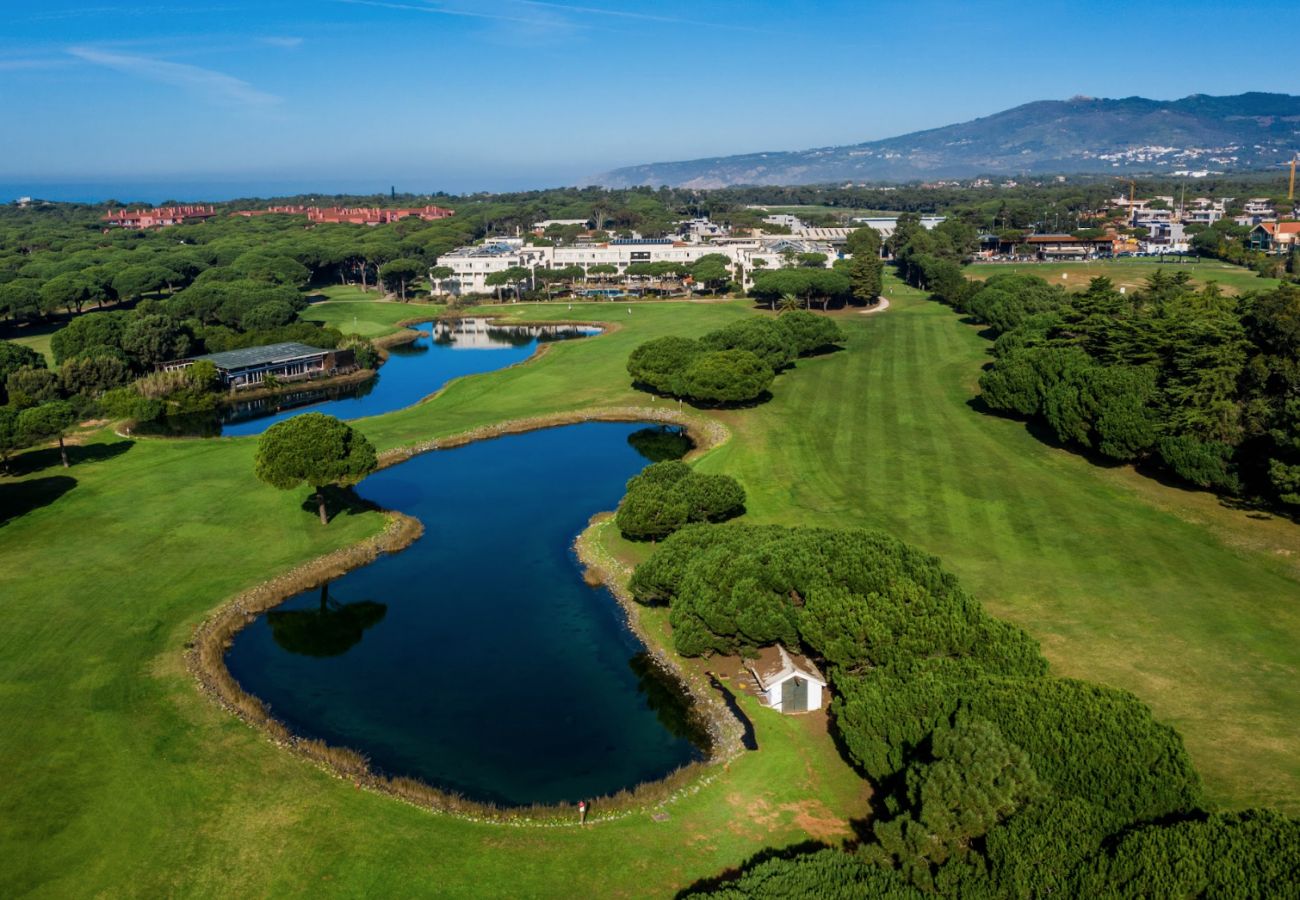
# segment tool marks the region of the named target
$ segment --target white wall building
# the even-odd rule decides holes
[[[537,222],[532,225],[532,230],[536,232],[543,232],[548,228],[553,226],[560,227],[587,227],[589,220],[585,219],[549,219]]]
[[[490,293],[493,289],[485,283],[489,275],[512,267],[551,269],[579,266],[585,271],[596,265],[614,265],[620,274],[632,263],[669,261],[690,264],[711,253],[722,253],[735,262],[737,258],[731,249],[700,243],[688,243],[664,237],[660,239],[617,239],[606,242],[557,247],[530,246],[516,239],[491,239],[483,244],[459,249],[438,258],[437,265],[450,267],[455,274],[444,283],[444,289],[454,294],[473,293]]]
[[[763,222],[780,227],[785,227],[793,230],[804,227],[803,221],[796,216],[791,214],[772,214],[763,217]]]
[[[823,695],[827,682],[812,662],[800,655],[791,656],[780,644],[762,649],[758,659],[745,663],[756,680],[760,694],[760,698],[767,706],[786,714],[820,710],[823,704]]]
[[[710,254],[722,254],[739,267],[746,289],[751,285],[756,260],[763,260],[757,268],[778,269],[785,265],[790,254],[821,253],[827,257],[825,266],[830,267],[837,257],[836,245],[842,243],[852,229],[813,229],[801,236],[765,235],[753,237],[721,237],[708,242],[689,242],[667,238],[616,239],[598,243],[578,243],[567,246],[532,246],[517,238],[492,238],[479,245],[463,247],[439,257],[436,264],[453,269],[454,275],[441,283],[443,291],[452,294],[491,293],[495,290],[485,281],[492,273],[515,267],[530,269],[556,269],[579,265],[585,272],[598,265],[613,265],[620,276],[634,263],[674,262],[689,265]]]
[[[868,226],[880,233],[882,239],[886,239],[893,235],[897,227],[897,217],[858,217],[851,220],[853,224],[859,227]],[[943,216],[920,216],[920,225],[930,231],[947,219]]]

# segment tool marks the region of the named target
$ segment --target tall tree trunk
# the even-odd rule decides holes
[[[316,493],[318,504],[319,514],[322,525],[328,525],[328,519],[325,496],[323,486],[317,486]]]
[[[63,435],[60,435],[58,439],[63,468],[69,468],[70,465],[67,454]]]
[[[367,264],[363,260],[360,265],[360,278],[363,291],[368,290],[366,278],[366,274]]]

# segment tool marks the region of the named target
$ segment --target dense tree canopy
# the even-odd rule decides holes
[[[122,313],[104,312],[79,317],[72,320],[68,325],[54,333],[51,338],[51,350],[57,363],[61,363],[75,356],[81,355],[98,348],[120,348],[128,317]]]
[[[288,490],[307,484],[316,490],[321,524],[328,524],[324,487],[328,485],[354,485],[377,467],[377,460],[374,448],[364,435],[334,417],[319,413],[304,413],[273,425],[260,437],[255,458],[255,473],[259,479],[277,488]]]
[[[681,374],[680,390],[683,395],[699,402],[718,404],[746,403],[759,399],[773,383],[774,372],[764,360],[751,351],[742,349],[704,351],[693,358]]]
[[[60,398],[63,395],[58,373],[48,370],[43,363],[39,366],[22,366],[10,372],[5,381],[5,391],[9,403],[18,408],[23,409]]]
[[[1044,664],[1028,636],[987,616],[935,559],[877,532],[745,527],[733,525],[716,528],[693,526],[682,529],[633,575],[632,594],[645,603],[671,603],[675,645],[682,654],[727,653],[782,641],[793,647],[805,642],[832,663],[851,672],[930,655],[987,658],[992,671],[1041,672]]]
[[[45,368],[46,364],[44,357],[28,347],[8,341],[0,341],[0,403],[8,403],[5,383],[11,374],[22,368]]]
[[[725,521],[744,512],[745,492],[735,479],[725,475],[712,475],[695,472],[683,462],[671,460],[654,463],[628,481],[624,497],[617,510],[615,522],[626,537],[639,540],[658,540],[666,537],[688,523]]]
[[[998,331],[993,364],[980,376],[981,398],[992,409],[1044,420],[1059,441],[1115,460],[1153,463],[1198,486],[1254,496],[1300,510],[1300,349],[1294,338],[1300,302],[1300,289],[1290,285],[1238,299],[1225,296],[1212,285],[1194,292],[1183,277],[1156,272],[1141,290],[1121,294],[1107,278],[1095,278],[1086,291],[1071,295],[1030,276],[997,276],[971,288],[956,304]]]
[[[709,404],[731,404],[752,402],[762,397],[771,385],[777,373],[791,366],[797,358],[826,350],[845,338],[833,320],[805,311],[787,311],[775,318],[755,316],[742,319],[697,340],[674,336],[661,337],[642,343],[629,356],[627,369],[635,385],[659,393]]]
[[[784,328],[771,318],[750,317],[738,321],[706,335],[700,342],[706,350],[746,350],[758,357],[774,372],[779,372],[791,365],[799,354],[799,349],[794,342],[788,329]]]
[[[634,349],[628,358],[627,369],[635,383],[645,386],[656,392],[676,396],[684,394],[680,379],[687,366],[704,350],[699,342],[688,338],[673,336],[666,336],[644,342]]]
[[[424,266],[420,260],[409,258],[398,258],[385,263],[378,269],[378,274],[381,281],[388,289],[397,293],[404,303],[407,299],[407,292],[408,286],[423,274]]]
[[[17,415],[16,427],[19,438],[28,445],[34,444],[57,438],[62,464],[66,468],[70,466],[64,440],[66,433],[76,422],[76,414],[71,404],[63,400],[51,400],[40,405],[24,409]]]
[[[1215,858],[1229,859],[1243,885],[1294,885],[1297,822],[1264,812],[1217,818],[1203,813],[1200,782],[1176,732],[1155,720],[1148,708],[1128,692],[1050,676],[1033,640],[1019,630],[991,618],[928,556],[877,532],[690,524],[672,535],[634,573],[630,588],[640,602],[668,604],[674,643],[682,654],[745,653],[774,641],[808,652],[824,664],[832,682],[834,727],[850,759],[875,783],[875,810],[866,839],[856,851],[797,855],[748,866],[738,880],[699,887],[722,896],[859,895],[866,889],[887,896],[1101,896],[1118,887],[1133,895],[1218,895],[1233,882],[1213,870]],[[1257,864],[1262,875],[1239,870]]]
[[[960,712],[951,725],[944,723],[933,729],[928,758],[915,760],[907,767],[899,813],[873,821],[872,832],[877,843],[869,849],[869,855],[905,870],[913,883],[933,888],[933,871],[954,858],[966,858],[975,842],[985,837],[989,831],[1045,792],[1026,751],[1005,739],[996,726],[975,716]]]
[[[812,355],[845,341],[844,333],[832,319],[804,310],[789,310],[781,313],[776,320],[777,326],[783,330],[798,356]]]
[[[844,303],[852,298],[852,288],[849,277],[839,270],[820,268],[784,268],[780,269],[756,271],[751,295],[775,309],[777,302],[784,296],[789,295],[799,298],[807,307],[819,301],[825,310],[831,302]]]

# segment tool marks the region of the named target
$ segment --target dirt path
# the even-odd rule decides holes
[[[878,313],[888,309],[890,306],[890,301],[886,298],[880,296],[878,304],[869,309],[861,310],[859,314],[868,315]]]

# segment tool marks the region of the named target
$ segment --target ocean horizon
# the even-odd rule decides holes
[[[51,180],[11,178],[0,179],[0,203],[9,203],[25,197],[50,201],[104,205],[111,200],[123,205],[160,205],[171,203],[224,202],[239,199],[265,199],[302,196],[328,198],[341,195],[361,196],[388,195],[391,190],[416,196],[461,195],[479,192],[503,192],[541,190],[562,186],[561,179],[530,178],[526,175],[493,179],[487,184],[460,179],[437,185],[412,179],[380,180],[328,177],[311,180],[266,178],[122,179]]]
[[[113,199],[123,205],[157,205],[169,203],[222,202],[238,199],[260,199],[302,195],[328,197],[343,194],[361,195],[388,194],[393,185],[364,185],[356,183],[332,183],[324,179],[318,182],[258,181],[236,182],[202,181],[160,181],[12,182],[0,182],[0,202],[11,202],[24,197],[51,201],[102,205]]]

